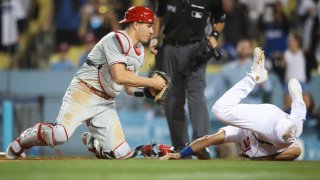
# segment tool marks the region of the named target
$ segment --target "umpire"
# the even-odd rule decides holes
[[[172,144],[178,152],[181,150],[189,143],[187,114],[184,108],[187,98],[188,110],[193,130],[192,136],[192,140],[194,140],[208,134],[210,126],[209,117],[204,94],[204,90],[206,86],[205,78],[207,61],[200,60],[195,54],[203,49],[201,45],[204,42],[209,44],[211,48],[217,47],[217,39],[224,26],[225,15],[223,11],[222,0],[158,0],[155,20],[154,35],[150,42],[150,49],[152,53],[156,55],[156,68],[165,72],[172,78],[173,88],[169,93],[164,106],[165,112],[167,118]],[[204,151],[196,155],[201,159],[209,159],[210,155],[208,151]],[[164,36],[163,42],[161,46],[159,40],[160,28]],[[197,63],[197,68],[191,67]],[[210,32],[207,32],[208,28]]]

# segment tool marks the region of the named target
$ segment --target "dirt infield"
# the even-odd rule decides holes
[[[96,157],[92,155],[93,156],[63,156],[62,153],[59,154],[55,156],[28,156],[24,158],[21,157],[16,160],[9,160],[5,158],[5,152],[0,152],[0,162],[18,161],[22,161],[39,160],[78,160],[93,159],[91,160],[97,159]]]
[[[34,157],[23,160],[1,161],[0,166],[0,180],[54,180],[60,179],[95,180],[107,179],[128,180],[150,180],[177,179],[190,180],[227,179],[288,179],[292,180],[299,179],[318,179],[315,177],[320,177],[320,163],[311,161],[308,162],[304,161],[282,162],[274,161],[263,161],[231,160],[215,159],[207,161],[192,160],[168,161],[161,161],[153,159],[140,159],[118,160],[99,160],[95,158],[77,157],[64,157],[60,159],[55,157],[43,157]]]
[[[1,156],[0,157],[0,163],[2,162],[23,161],[28,161],[32,160],[30,161],[43,160],[83,160],[87,159],[92,160],[96,159],[98,160],[97,158],[93,157],[72,157],[68,156],[64,157],[50,156],[41,156],[33,157],[19,158],[16,160],[10,160],[6,159],[4,155],[3,155]]]

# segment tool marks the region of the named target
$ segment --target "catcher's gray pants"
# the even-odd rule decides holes
[[[196,51],[197,43],[193,43],[185,46],[176,47],[171,45],[165,44],[161,48],[156,58],[156,68],[165,72],[172,78],[173,87],[169,92],[164,107],[171,137],[172,145],[178,149],[182,148],[189,142],[187,114],[186,113],[184,107],[187,98],[189,116],[193,130],[192,137],[193,140],[208,134],[210,126],[209,121],[209,116],[204,94],[204,90],[206,86],[205,78],[206,68],[206,64],[202,64],[195,72],[189,72],[188,67],[190,63],[190,55]]]
[[[76,76],[72,81],[63,99],[63,103],[60,109],[59,114],[57,118],[57,123],[63,125],[66,129],[68,136],[70,137],[78,126],[79,126],[86,121],[90,130],[93,135],[100,143],[103,149],[108,150],[113,150],[125,142],[125,138],[119,119],[115,106],[115,102],[113,100],[109,101],[102,98],[90,92],[79,84],[80,81]]]

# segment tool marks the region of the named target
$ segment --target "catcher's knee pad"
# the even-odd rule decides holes
[[[63,144],[67,142],[68,140],[68,135],[66,130],[64,126],[60,124],[48,123],[44,122],[46,123],[39,123],[32,127],[24,131],[18,138],[19,141],[22,147],[26,149],[30,148],[34,146],[48,146],[53,147],[56,145]]]

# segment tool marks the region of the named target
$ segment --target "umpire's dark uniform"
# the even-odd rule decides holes
[[[205,30],[208,17],[215,19],[215,23],[223,21],[224,14],[222,8],[222,0],[158,0],[158,3],[156,12],[157,18],[162,18],[163,33],[165,36],[162,46],[158,48],[159,51],[156,57],[156,68],[166,72],[172,78],[173,84],[173,88],[169,93],[165,105],[165,112],[168,122],[172,144],[177,150],[181,150],[189,142],[187,114],[184,108],[185,103],[187,101],[190,118],[193,129],[193,133],[192,138],[193,140],[208,134],[210,126],[208,110],[206,106],[206,102],[204,94],[204,90],[206,86],[205,78],[206,70],[206,62],[195,70],[191,71],[189,66],[192,60],[191,56],[198,50],[199,42],[206,38]]]

